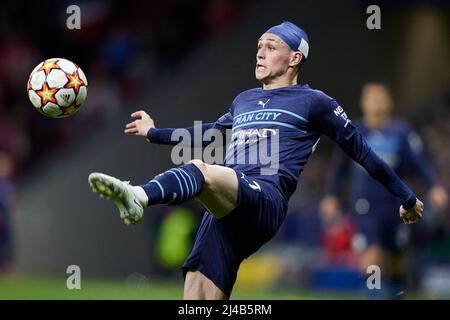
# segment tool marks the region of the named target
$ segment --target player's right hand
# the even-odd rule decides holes
[[[405,224],[410,224],[417,223],[420,219],[422,217],[424,205],[423,204],[419,199],[416,199],[416,204],[411,208],[407,210],[404,209],[402,205],[400,208],[400,216]]]
[[[151,128],[155,128],[154,122],[152,118],[144,111],[140,110],[133,113],[131,115],[132,118],[140,118],[136,120],[127,124],[125,128],[124,132],[131,135],[136,135],[134,136],[140,135],[146,137],[147,137],[148,130]]]

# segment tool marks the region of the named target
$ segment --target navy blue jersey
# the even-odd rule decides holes
[[[420,177],[429,189],[435,182],[435,181],[424,155],[422,142],[420,138],[404,121],[392,120],[384,126],[376,129],[370,129],[361,122],[356,122],[355,125],[364,137],[372,150],[390,166],[396,173],[399,177],[413,176]],[[399,201],[378,182],[372,179],[365,170],[355,163],[348,162],[345,156],[340,151],[336,151],[330,187],[330,193],[337,193],[344,180],[343,176],[347,173],[350,173],[351,181],[351,191],[352,209],[355,209],[357,201],[362,199],[370,204],[371,209],[376,211],[385,212],[390,210],[377,210],[377,207],[382,208],[398,206]],[[355,210],[359,211],[364,209],[363,207]]]
[[[278,189],[284,200],[288,200],[296,188],[299,176],[323,133],[333,140],[354,160],[363,166],[369,173],[373,177],[385,185],[408,208],[415,204],[415,195],[398,178],[395,174],[369,147],[362,136],[347,117],[342,107],[333,99],[321,91],[313,89],[306,85],[294,85],[271,90],[265,90],[261,88],[250,89],[239,94],[234,100],[226,114],[213,123],[203,125],[203,130],[214,128],[221,130],[225,136],[227,128],[232,130],[232,139],[230,144],[227,148],[224,165],[244,173],[249,176],[256,176],[260,179],[273,183]],[[242,160],[250,157],[252,140],[259,144],[267,138],[274,139],[277,135],[278,168],[270,174],[262,173],[268,164],[248,162]],[[147,136],[151,142],[174,144],[178,142],[169,140],[173,129],[150,129]]]

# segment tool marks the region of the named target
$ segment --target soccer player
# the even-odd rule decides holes
[[[366,275],[367,266],[374,265],[382,266],[384,282],[382,296],[388,298],[396,298],[396,294],[404,290],[404,283],[407,270],[405,256],[400,243],[400,225],[394,214],[400,204],[399,200],[373,179],[360,167],[350,162],[340,150],[336,150],[329,182],[328,193],[321,202],[320,207],[321,216],[329,218],[342,212],[338,194],[350,170],[351,200],[351,216],[356,224],[357,230],[362,247],[359,262],[360,273]],[[393,101],[387,87],[381,83],[368,83],[363,86],[361,98],[361,104],[363,115],[362,122],[354,122],[356,126],[366,140],[373,151],[381,158],[400,176],[410,176],[421,177],[428,190],[428,197],[433,207],[441,210],[445,208],[448,202],[446,190],[437,183],[424,156],[422,143],[420,138],[405,122],[392,119],[391,112],[393,105]]]
[[[233,140],[227,147],[224,165],[208,164],[198,159],[158,175],[143,186],[134,186],[102,173],[90,173],[89,181],[93,190],[115,202],[126,224],[137,223],[142,219],[144,207],[159,203],[176,205],[192,198],[199,200],[207,210],[200,225],[192,251],[182,267],[185,278],[184,299],[226,299],[230,297],[241,262],[274,236],[284,219],[289,198],[295,191],[299,177],[309,157],[314,150],[322,133],[327,135],[339,144],[351,158],[358,162],[376,179],[385,185],[401,201],[400,216],[406,224],[417,222],[421,218],[423,205],[414,194],[369,147],[336,101],[320,91],[298,83],[300,67],[307,59],[309,50],[308,35],[301,29],[288,21],[268,29],[257,41],[255,76],[263,86],[242,92],[235,98],[227,112],[215,122],[202,125],[202,132],[214,128],[225,134],[231,129]],[[138,119],[126,125],[125,133],[145,137],[152,143],[177,144],[171,138],[173,128],[155,129],[154,121],[143,111],[138,111],[130,116]],[[279,141],[272,150],[278,159],[277,169],[273,170],[261,161],[249,161],[256,147],[268,141]],[[190,132],[196,131],[192,126]]]

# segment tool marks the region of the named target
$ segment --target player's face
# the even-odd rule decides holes
[[[266,84],[268,84],[272,82],[286,74],[289,67],[289,63],[291,59],[292,52],[288,45],[277,36],[272,34],[263,34],[258,42],[257,49],[255,73],[256,79]]]

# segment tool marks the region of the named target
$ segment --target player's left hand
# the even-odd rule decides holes
[[[404,209],[402,205],[400,208],[400,216],[405,224],[410,224],[417,223],[420,219],[422,217],[423,211],[423,203],[418,199],[416,199],[416,204],[411,208],[407,210]]]

